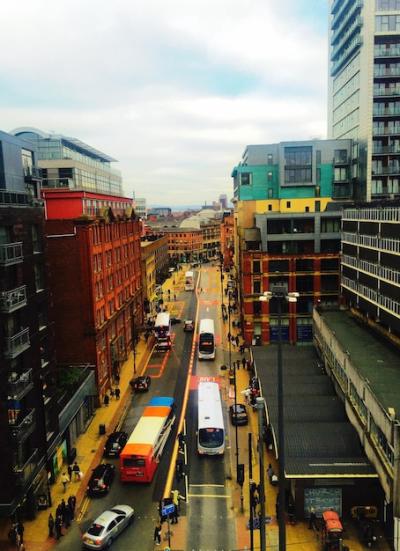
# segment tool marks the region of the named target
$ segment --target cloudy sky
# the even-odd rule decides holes
[[[118,159],[117,167],[123,172],[125,194],[146,197],[149,205],[190,205],[210,202],[223,192],[232,197],[231,169],[239,162],[246,145],[326,136],[327,50],[327,0],[87,0],[14,0],[2,4],[0,43],[0,129],[7,131],[20,126],[31,126],[76,137]]]

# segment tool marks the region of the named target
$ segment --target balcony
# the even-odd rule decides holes
[[[14,472],[16,476],[18,486],[26,487],[28,484],[36,473],[39,460],[39,450],[35,449],[29,458],[21,465],[17,464],[14,468]]]
[[[394,175],[399,175],[400,173],[400,166],[391,166],[377,167],[373,169],[372,170],[372,174],[373,176]]]
[[[388,127],[374,127],[373,130],[373,136],[378,136],[395,135],[399,135],[400,133],[400,125],[393,127],[392,126]]]
[[[374,88],[373,95],[375,97],[391,97],[400,96],[400,88],[395,88],[389,87],[391,88]]]
[[[387,109],[379,110],[374,110],[373,112],[373,116],[376,117],[385,117],[396,116],[400,115],[400,109],[398,108],[385,108]]]
[[[331,38],[331,43],[335,44],[347,25],[358,9],[362,7],[360,0],[357,0],[347,6],[346,10],[344,10],[344,5],[333,21],[332,27],[335,28]],[[335,24],[340,20],[339,26]],[[343,4],[349,4],[347,1]],[[341,18],[344,13],[345,17]]]
[[[7,266],[21,263],[23,260],[23,252],[22,248],[23,242],[16,242],[14,243],[4,244],[0,245],[0,266]]]
[[[332,196],[334,199],[349,199],[353,197],[353,192],[352,185],[348,185],[346,184],[342,185],[334,183],[333,187]]]
[[[33,387],[33,373],[32,368],[20,374],[16,373],[11,373],[8,378],[6,390],[7,390],[7,394],[15,399],[21,400]]]
[[[395,223],[400,222],[400,207],[396,206],[397,207],[377,208],[347,209],[343,211],[342,220],[355,220],[376,221],[391,222]]]
[[[33,431],[35,427],[36,422],[35,415],[35,409],[29,409],[23,412],[14,410],[9,410],[9,425],[11,432],[13,438],[18,441],[22,441],[26,439]],[[15,412],[15,417],[13,418],[11,412]]]
[[[11,313],[27,304],[26,286],[25,285],[9,291],[4,291],[0,293],[0,312],[7,313]]]
[[[400,67],[394,67],[390,68],[386,67],[384,67],[379,70],[375,70],[373,74],[374,78],[396,77],[400,76]]]
[[[384,58],[391,57],[400,57],[400,45],[393,45],[388,48],[384,47],[379,47],[382,45],[379,45],[375,47],[374,54],[374,59],[382,57]]]
[[[5,337],[5,345],[4,356],[8,359],[13,359],[26,350],[30,348],[29,328],[25,328],[15,335],[11,337]]]
[[[394,145],[388,146],[379,146],[375,145],[373,148],[372,155],[376,155],[397,154],[400,155],[400,147]]]
[[[41,180],[41,169],[37,167],[31,166],[33,167],[26,166],[28,167],[24,167],[24,174],[25,182],[29,183],[33,180]]]
[[[331,69],[331,76],[335,76],[343,66],[356,51],[356,50],[360,48],[363,42],[361,36],[356,36],[350,43],[346,49],[342,51],[338,48],[333,49],[331,57],[332,64]]]

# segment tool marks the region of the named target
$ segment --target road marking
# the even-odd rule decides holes
[[[224,494],[226,495],[210,494],[194,494],[190,493],[189,496],[191,498],[214,498],[229,499],[230,497],[230,495]]]
[[[226,487],[222,484],[190,484],[190,487],[212,487],[223,488]]]
[[[87,496],[84,499],[83,503],[78,516],[77,518],[77,522],[80,522],[85,514],[89,506],[90,500]]]

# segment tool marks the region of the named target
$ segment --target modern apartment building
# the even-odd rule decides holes
[[[373,203],[355,208],[344,209],[342,221],[342,275],[341,279],[342,293],[348,305],[371,325],[400,345],[400,201],[378,205]]]
[[[331,0],[330,68],[328,118],[328,137],[333,138],[345,138],[353,140],[353,160],[351,177],[354,178],[353,196],[355,200],[392,199],[400,196],[400,2],[396,0]]]
[[[143,219],[146,219],[147,215],[147,213],[146,198],[140,198],[135,196],[133,202],[134,202],[134,206],[135,212],[137,216]]]
[[[12,133],[34,144],[38,152],[38,165],[42,171],[42,189],[60,188],[64,190],[76,190],[123,197],[122,184],[122,178],[120,172],[111,167],[111,163],[116,161],[113,158],[92,147],[78,139],[57,134],[46,133],[36,128],[16,128]],[[96,208],[112,206],[99,201],[107,200],[91,198],[93,202],[92,206]]]
[[[36,151],[32,144],[0,131],[0,449],[0,469],[2,480],[0,487],[0,517],[33,517],[40,498],[47,502],[48,494],[48,473],[52,472],[51,459],[59,440],[58,413],[58,391],[55,376],[55,364],[53,328],[49,314],[50,300],[46,274],[46,250],[44,234],[44,210],[40,204],[40,177],[36,162]]]

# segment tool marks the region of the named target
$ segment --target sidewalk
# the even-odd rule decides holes
[[[103,446],[108,435],[100,436],[99,431],[99,424],[105,424],[107,435],[114,431],[132,395],[129,383],[133,375],[133,354],[131,353],[121,369],[119,387],[121,391],[120,400],[112,399],[107,407],[103,405],[97,409],[85,433],[80,435],[75,444],[77,451],[76,461],[84,474],[82,480],[68,483],[66,492],[64,493],[60,475],[51,487],[52,507],[42,511],[38,511],[36,518],[31,521],[24,521],[24,539],[27,551],[45,551],[53,546],[57,541],[53,538],[48,538],[48,518],[51,511],[55,519],[55,509],[64,497],[66,502],[70,495],[75,495],[77,500],[75,514],[75,519],[79,514],[79,510],[85,495],[86,488],[93,468],[102,461]],[[141,373],[150,353],[152,345],[140,340],[136,349],[136,357],[137,375]],[[8,525],[1,530],[0,537],[0,548],[5,551],[9,549],[15,551],[15,546],[10,545],[7,539],[7,534],[10,526]],[[67,464],[63,470],[67,473]]]

